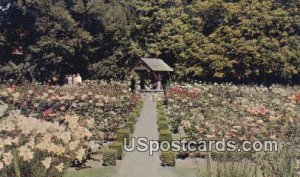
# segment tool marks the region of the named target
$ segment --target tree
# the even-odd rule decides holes
[[[299,82],[300,64],[299,36],[300,32],[300,15],[299,11],[300,3],[295,0],[288,1],[278,0],[153,0],[146,1],[138,0],[125,1],[88,0],[7,0],[1,4],[6,10],[0,10],[0,64],[6,72],[10,67],[13,73],[6,76],[14,78],[19,75],[26,75],[26,78],[34,78],[40,81],[48,81],[55,76],[61,78],[66,74],[80,72],[85,78],[100,79],[106,78],[121,79],[125,78],[130,67],[139,57],[159,57],[175,68],[175,76],[178,81],[195,80],[244,83],[262,83],[266,84],[277,82],[284,83]],[[10,66],[18,66],[18,70]]]
[[[35,29],[34,43],[28,47],[29,51],[29,55],[27,57],[27,62],[30,62],[32,66],[32,73],[33,77],[40,81],[46,81],[51,80],[53,76],[62,77],[65,72],[72,70],[78,65],[84,64],[86,61],[84,57],[80,51],[91,41],[91,37],[89,33],[80,28],[70,14],[66,9],[64,1],[28,0],[27,1],[23,1],[17,4],[17,8],[23,11],[23,13],[33,19],[34,24],[33,29]]]

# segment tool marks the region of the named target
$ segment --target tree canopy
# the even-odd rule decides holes
[[[141,57],[156,57],[161,58],[175,69],[174,79],[181,81],[194,80],[243,83],[300,83],[300,2],[296,0],[285,1],[281,0],[147,0],[131,0],[127,1],[119,0],[3,0],[0,4],[0,79],[50,81],[60,81],[66,73],[81,73],[85,78],[96,79],[125,79],[130,66]]]

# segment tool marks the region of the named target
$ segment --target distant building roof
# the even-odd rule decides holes
[[[141,58],[141,61],[147,65],[152,71],[161,71],[172,72],[173,70],[172,68],[165,63],[162,59],[152,58]]]

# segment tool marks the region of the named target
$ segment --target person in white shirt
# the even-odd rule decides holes
[[[79,73],[78,72],[77,76],[74,77],[73,83],[74,85],[78,85],[82,84],[82,79]]]
[[[69,75],[67,77],[67,85],[72,85],[72,77],[73,76]]]

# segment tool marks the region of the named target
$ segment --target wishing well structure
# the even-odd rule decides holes
[[[163,90],[164,85],[166,84],[169,77],[170,72],[173,72],[173,69],[161,59],[155,58],[142,58],[131,68],[131,72],[133,71],[139,75],[140,79],[140,88],[142,91],[145,90],[154,90],[158,91]],[[150,83],[147,82],[150,80]]]

